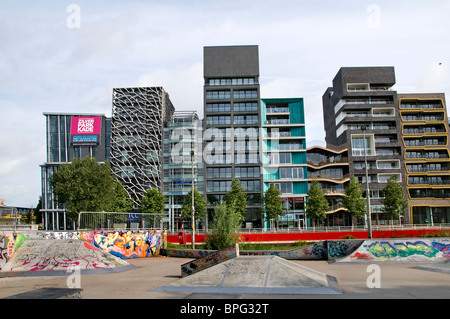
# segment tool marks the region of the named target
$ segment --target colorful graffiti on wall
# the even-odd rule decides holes
[[[73,267],[77,267],[81,270],[88,269],[108,269],[128,264],[124,260],[103,252],[99,249],[94,247],[88,243],[78,240],[27,239],[23,243],[15,252],[14,255],[2,269],[3,272],[32,271],[50,271],[61,270],[65,271]]]
[[[0,269],[5,265],[9,258],[8,249],[8,244],[9,240],[7,235],[0,235]]]
[[[351,260],[356,261],[368,260],[375,261],[432,261],[440,259],[450,259],[450,239],[417,240],[413,239],[397,240],[390,240],[366,240],[362,246],[359,249],[349,256]]]
[[[80,233],[79,238],[87,242],[91,243],[96,247],[123,259],[132,258],[139,258],[150,257],[158,255],[163,243],[163,236],[160,231],[124,232],[120,232],[88,232]]]

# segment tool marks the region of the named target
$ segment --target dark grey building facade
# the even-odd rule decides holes
[[[381,211],[383,195],[382,191],[390,177],[394,176],[402,186],[406,187],[406,177],[402,154],[401,126],[398,105],[397,92],[392,89],[396,82],[394,67],[342,67],[333,80],[333,86],[327,89],[323,97],[323,112],[327,146],[332,147],[336,146],[348,149],[349,164],[350,170],[348,175],[356,177],[364,189],[366,189],[366,174],[365,159],[367,159],[368,177],[372,223],[376,225],[389,223],[389,219],[384,217]],[[405,214],[404,219],[396,222],[410,223],[409,214]]]
[[[259,59],[258,46],[219,46],[219,47],[204,47],[204,143],[205,185],[208,202],[212,204],[220,201],[230,188],[233,179],[239,179],[248,196],[248,209],[245,217],[246,227],[263,227],[262,202],[263,186],[261,168],[260,152],[261,148],[260,137],[260,96],[259,73]],[[213,205],[207,207],[210,215]]]

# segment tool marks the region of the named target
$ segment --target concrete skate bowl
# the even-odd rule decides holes
[[[450,259],[450,238],[402,238],[398,239],[376,239],[364,240],[361,245],[349,254],[334,259],[334,262],[341,263],[404,263],[433,263],[447,265],[448,259]]]
[[[81,274],[124,271],[135,267],[123,260],[99,249],[88,243],[81,240],[47,239],[26,239],[15,251],[13,255],[3,267],[0,272],[0,277],[21,276],[30,276],[63,275],[79,270]]]
[[[239,256],[226,261],[178,280],[170,285],[157,288],[152,291],[181,292],[223,294],[243,294],[247,293],[258,294],[343,294],[335,278],[295,263],[276,256]]]

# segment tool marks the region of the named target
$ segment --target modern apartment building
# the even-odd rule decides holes
[[[352,226],[352,220],[351,216],[341,203],[341,199],[344,195],[345,189],[348,185],[350,178],[349,172],[350,168],[348,154],[348,149],[333,149],[317,145],[307,148],[307,168],[308,184],[317,179],[320,184],[329,204],[329,209],[326,213],[327,216],[326,221],[326,226]]]
[[[163,174],[163,191],[166,198],[166,211],[168,216],[164,221],[172,232],[182,228],[183,220],[181,209],[187,194],[192,190],[192,181],[194,181],[194,187],[202,194],[204,194],[204,167],[202,159],[202,147],[203,127],[202,122],[195,111],[176,111],[173,116],[168,122],[164,130],[163,148],[164,152]],[[195,151],[195,157],[192,158],[191,151]]]
[[[247,227],[263,227],[262,204],[262,195],[263,188],[261,170],[260,152],[261,146],[259,130],[261,126],[260,117],[259,59],[258,46],[220,46],[218,47],[204,47],[204,151],[206,196],[209,203],[220,201],[230,188],[233,179],[239,179],[248,196],[248,207],[245,219]],[[208,206],[211,213],[212,206]]]
[[[263,98],[261,101],[261,119],[262,127],[261,131],[262,155],[263,190],[264,194],[272,183],[282,192],[282,197],[285,211],[285,215],[280,217],[277,226],[289,228],[304,228],[307,224],[305,212],[306,197],[308,192],[307,167],[306,140],[304,110],[304,103],[303,98],[279,98],[269,99]]]
[[[163,185],[163,133],[164,127],[171,118],[174,112],[174,108],[168,95],[162,87],[140,87],[138,88],[117,88],[113,89],[111,137],[111,166],[113,173],[122,184],[129,195],[137,206],[146,191],[151,188],[157,188],[162,191]]]
[[[398,94],[400,115],[402,123],[402,141],[404,149],[404,164],[407,175],[407,189],[409,198],[411,222],[416,224],[450,223],[450,164],[449,133],[448,120],[444,94]]]
[[[73,225],[66,221],[65,209],[57,203],[50,183],[50,179],[53,173],[59,168],[61,164],[70,163],[74,158],[95,157],[98,162],[103,163],[109,159],[110,149],[111,119],[102,114],[60,113],[44,113],[46,120],[46,160],[44,164],[40,165],[41,169],[41,188],[43,228],[57,230],[73,229]]]
[[[393,67],[342,67],[333,80],[333,86],[327,89],[323,97],[323,109],[326,138],[327,145],[343,147],[348,149],[349,161],[349,175],[356,177],[364,189],[369,185],[371,218],[374,225],[390,223],[389,218],[385,218],[380,210],[383,206],[381,200],[383,196],[382,191],[390,177],[394,176],[400,184],[406,188],[406,177],[402,154],[401,124],[398,108],[397,93],[393,89],[395,82],[395,73]],[[409,215],[405,214],[401,223],[410,223]]]

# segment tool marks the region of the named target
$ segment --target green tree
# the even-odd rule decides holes
[[[195,220],[198,220],[205,216],[206,212],[206,202],[202,194],[194,187],[194,198]],[[182,209],[182,213],[185,220],[191,220],[191,216],[192,196],[192,189],[185,197],[184,204],[183,202]]]
[[[164,213],[165,205],[165,196],[156,188],[152,188],[147,190],[141,200],[139,206],[139,211],[142,213],[153,214],[151,215],[146,215],[143,219],[152,223],[154,228],[156,223],[156,222],[162,219],[162,214]]]
[[[77,220],[80,212],[85,211],[96,212],[108,210],[114,200],[116,184],[111,174],[111,170],[107,161],[104,165],[99,164],[95,158],[86,157],[82,159],[75,158],[70,164],[64,164],[51,176],[51,184],[58,203],[66,207],[68,221],[72,222]]]
[[[264,200],[265,216],[266,221],[275,220],[273,221],[278,221],[279,216],[284,215],[283,202],[282,203],[281,191],[277,188],[276,188],[272,182],[269,187],[264,196]]]
[[[384,213],[391,218],[392,222],[394,218],[398,218],[408,207],[408,201],[405,196],[403,188],[396,180],[395,176],[391,176],[389,179],[387,184],[383,190],[384,195],[382,211]]]
[[[114,188],[114,192],[115,196],[113,197],[109,207],[108,211],[113,212],[130,212],[133,208],[133,203],[132,199],[128,196],[128,194],[122,184],[117,180],[115,180]]]
[[[206,240],[206,249],[215,249],[219,250],[230,246],[238,242],[239,240],[238,232],[241,224],[241,215],[236,210],[231,207],[227,206],[225,202],[222,201],[215,205],[212,224],[209,233]]]
[[[329,206],[328,202],[322,189],[318,181],[317,180],[313,180],[310,185],[308,193],[308,201],[306,207],[306,213],[308,218],[314,221],[314,227],[316,221],[320,219],[324,219],[326,216],[326,211],[328,210]]]
[[[224,202],[226,203],[227,207],[235,211],[241,218],[241,222],[245,220],[245,216],[247,209],[247,195],[239,180],[233,178],[231,188],[224,197]]]
[[[38,224],[42,223],[42,212],[41,214],[40,209],[42,209],[42,198],[40,195],[38,202],[38,203],[35,209],[34,210],[35,221],[37,225]]]
[[[366,200],[363,196],[363,191],[360,185],[355,177],[352,177],[350,183],[346,189],[345,188],[345,193],[341,201],[343,205],[353,217],[356,217],[356,219],[362,219],[366,213]]]

